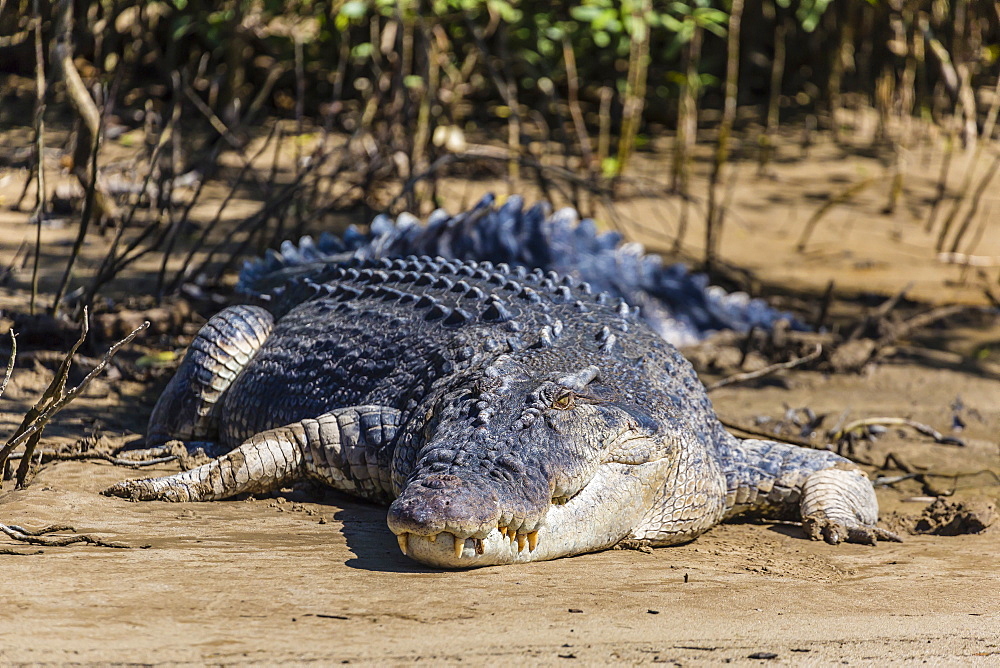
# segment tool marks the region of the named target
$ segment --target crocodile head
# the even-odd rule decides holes
[[[424,429],[424,440],[413,469],[388,512],[388,527],[397,535],[401,549],[413,559],[439,567],[466,567],[548,559],[604,549],[631,535],[652,508],[676,466],[684,430],[673,425],[667,409],[648,398],[652,393],[623,391],[621,377],[626,376],[639,387],[637,369],[599,367],[600,360],[571,359],[554,351],[547,355],[505,356],[449,389],[436,404]]]

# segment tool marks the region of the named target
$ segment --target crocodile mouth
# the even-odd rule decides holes
[[[424,541],[434,545],[440,538],[446,548],[450,540],[454,558],[459,561],[466,555],[484,555],[486,551],[486,541],[497,536],[502,540],[507,541],[511,550],[516,549],[517,553],[527,552],[532,553],[537,549],[539,538],[539,527],[527,532],[510,525],[498,524],[495,530],[489,531],[485,536],[479,537],[474,536],[466,537],[447,531],[426,535],[403,532],[396,534],[399,546],[404,555],[410,556],[411,542]],[[550,506],[555,507],[567,506],[579,495],[580,490],[572,495],[553,497]],[[548,511],[537,524],[544,524]]]
[[[465,484],[457,487],[454,495],[426,495],[427,487],[435,491],[448,488],[452,480],[424,478],[412,491],[408,490],[390,507],[389,524],[403,553],[416,561],[443,568],[468,568],[488,565],[538,561],[610,548],[629,535],[640,522],[661,488],[667,459],[649,455],[648,436],[627,428],[619,434],[610,450],[614,455],[598,465],[590,475],[574,479],[558,478],[551,480],[548,504],[526,514],[497,506],[496,496],[484,494],[482,486]]]
[[[632,526],[628,511],[621,513],[607,503],[615,497],[613,479],[622,475],[620,464],[600,465],[597,475],[572,495],[552,498],[544,513],[530,525],[496,524],[489,529],[465,536],[445,529],[433,534],[420,534],[412,532],[397,532],[396,537],[402,552],[415,561],[441,568],[462,569],[493,565],[537,561],[604,549],[613,546],[628,534]]]

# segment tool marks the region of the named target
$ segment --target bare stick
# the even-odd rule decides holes
[[[0,523],[0,531],[12,539],[22,542],[49,547],[60,547],[82,542],[102,547],[129,549],[133,547],[122,543],[107,541],[84,534],[60,537],[45,537],[44,534],[62,531],[73,531],[72,527],[64,526],[48,527],[39,531],[26,531],[20,527]]]
[[[37,291],[41,241],[41,228],[46,209],[46,186],[44,160],[44,146],[45,126],[44,122],[46,86],[44,57],[42,43],[42,21],[38,0],[33,0],[32,8],[35,38],[36,79],[35,146],[36,159],[35,172],[37,181],[36,190],[36,206],[33,216],[36,227],[36,239],[32,272],[29,311],[34,316]]]
[[[952,226],[962,206],[965,202],[973,181],[973,177],[981,155],[984,143],[980,142],[976,146],[970,159],[965,169],[958,195],[954,200],[943,222],[936,241],[935,249],[938,253],[944,251],[945,242],[951,231]],[[987,177],[992,177],[991,171],[987,169]]]
[[[89,181],[86,176],[87,151],[91,149],[99,133],[101,122],[101,113],[86,86],[73,60],[73,49],[72,32],[74,3],[69,0],[60,0],[56,32],[61,34],[62,38],[53,40],[54,45],[52,67],[55,78],[61,78],[65,86],[66,95],[81,121],[81,130],[73,160],[76,177],[85,191],[89,191],[92,181],[96,188],[96,171]],[[102,216],[111,220],[117,220],[119,216],[118,209],[112,198],[102,191],[99,197],[92,198],[92,204],[97,206]]]
[[[98,178],[98,155],[101,144],[101,123],[92,135],[90,174],[87,184],[84,208],[79,225],[77,236],[61,280],[54,296],[50,310],[53,315],[58,311],[59,305],[70,281],[75,264],[81,250],[94,212]]]
[[[623,174],[634,147],[635,139],[641,120],[645,97],[647,78],[647,64],[649,49],[649,29],[643,17],[650,11],[651,5],[649,0],[633,3],[628,74],[627,74],[622,113],[622,120],[618,148],[616,178]]]
[[[878,340],[878,347],[883,348],[904,337],[914,330],[931,324],[945,318],[970,310],[976,311],[978,307],[972,307],[964,305],[946,305],[948,306],[937,307],[912,317],[895,327],[893,331]]]
[[[930,233],[934,227],[939,207],[945,196],[947,191],[947,182],[954,150],[954,145],[958,141],[957,134],[957,121],[953,118],[951,119],[949,134],[946,139],[945,148],[945,153],[942,160],[935,195],[931,203],[924,229],[924,233]]]
[[[831,195],[824,204],[820,206],[806,224],[797,244],[797,252],[803,252],[814,229],[821,219],[835,207],[848,201],[881,179],[873,177],[856,182],[835,195]]]
[[[87,453],[62,453],[43,450],[40,454],[41,461],[45,463],[53,461],[106,461],[114,465],[136,469],[168,463],[176,460],[180,457],[174,454],[142,460],[119,457],[106,453],[91,452]],[[19,458],[18,453],[11,454],[11,459]]]
[[[678,118],[672,165],[671,189],[680,199],[680,209],[676,236],[673,247],[673,253],[680,253],[687,230],[691,197],[689,191],[692,157],[697,140],[698,122],[698,100],[700,89],[698,70],[701,54],[703,35],[703,29],[695,23],[684,58],[686,62],[678,104]]]
[[[976,189],[972,197],[970,206],[953,239],[949,252],[956,253],[971,225],[973,220],[978,212],[983,195],[996,174],[997,168],[1000,164],[1000,156],[997,156],[984,175]]]
[[[822,346],[818,343],[814,350],[806,356],[795,358],[786,362],[773,364],[755,371],[735,374],[707,386],[706,390],[710,392],[720,388],[733,384],[747,381],[766,376],[778,371],[793,368],[809,362],[819,357],[822,352]]]
[[[819,449],[816,444],[806,439],[771,433],[763,430],[731,421],[719,416],[719,420],[723,425],[729,429],[738,431],[747,435],[759,437],[769,440],[789,443],[803,447],[815,449]]]
[[[704,258],[706,270],[711,271],[715,266],[721,232],[721,221],[716,191],[721,178],[721,174],[728,160],[730,137],[736,116],[740,54],[740,33],[744,1],[740,0],[731,0],[727,39],[727,64],[723,113],[718,132],[718,139],[709,179]]]
[[[0,384],[0,396],[1,398],[12,375],[16,357],[17,350],[16,337],[15,333],[12,328],[9,332],[11,340],[11,353],[3,380]]]
[[[963,441],[953,437],[945,436],[938,431],[927,425],[908,418],[892,417],[871,417],[855,420],[845,425],[840,429],[829,434],[830,439],[836,441],[841,440],[851,432],[873,425],[890,425],[911,427],[917,431],[934,439],[937,443],[961,446],[966,445]]]
[[[594,178],[595,162],[591,142],[587,132],[586,125],[579,101],[579,83],[575,55],[571,44],[567,37],[563,39],[563,53],[567,79],[568,95],[567,99],[570,113],[577,136],[582,158],[589,176]]]
[[[760,151],[758,165],[758,175],[765,175],[775,150],[775,136],[780,120],[780,106],[781,90],[784,73],[786,38],[788,20],[783,16],[778,16],[775,2],[772,0],[764,4],[766,18],[774,21],[774,53],[772,62],[765,127],[760,139]],[[835,114],[831,110],[831,116],[835,118]]]
[[[979,255],[972,255],[964,253],[939,253],[936,259],[940,262],[951,264],[957,264],[966,266],[983,267],[996,267],[1000,266],[1000,257],[985,256]]]
[[[117,260],[117,251],[125,230],[129,228],[144,196],[149,197],[149,185],[153,175],[157,171],[159,158],[173,130],[172,121],[176,115],[172,112],[170,121],[162,130],[150,157],[148,169],[144,177],[141,189],[124,218],[116,222],[116,227],[114,236],[107,252],[92,280],[83,300],[85,306],[91,305],[96,294],[102,285],[113,277],[117,271],[115,264]],[[133,247],[129,245],[123,253],[124,257]],[[174,104],[178,106],[179,102],[175,100]],[[146,230],[151,230],[151,226],[147,226]]]

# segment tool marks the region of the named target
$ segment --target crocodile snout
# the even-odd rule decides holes
[[[390,507],[388,513],[388,527],[398,535],[408,533],[420,536],[435,536],[443,532],[449,532],[461,538],[472,537],[483,537],[498,526],[500,511],[499,497],[490,486],[448,474],[438,474],[411,481]]]

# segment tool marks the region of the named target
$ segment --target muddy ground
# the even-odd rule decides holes
[[[505,661],[540,664],[657,663],[929,663],[995,665],[1000,659],[1000,519],[982,533],[948,536],[908,534],[937,495],[983,509],[1000,499],[1000,327],[994,317],[956,320],[903,342],[909,347],[858,374],[794,371],[713,392],[716,408],[726,419],[748,426],[802,406],[835,417],[909,417],[964,440],[965,446],[938,444],[923,435],[893,427],[876,443],[860,442],[856,451],[874,477],[902,474],[886,457],[891,453],[929,476],[878,488],[884,523],[907,534],[904,544],[830,546],[808,541],[795,525],[752,523],[719,526],[690,545],[652,551],[618,550],[543,563],[456,572],[431,571],[405,559],[384,523],[384,510],[319,490],[301,489],[268,498],[200,504],[131,503],[97,494],[116,480],[142,474],[98,460],[46,463],[23,491],[6,482],[0,498],[0,522],[31,527],[70,523],[78,531],[134,546],[128,550],[84,545],[43,549],[0,538],[0,568],[0,663],[406,663],[420,661],[479,664]],[[819,143],[805,156],[791,146],[766,179],[744,165],[734,193],[721,254],[791,304],[815,302],[830,279],[838,285],[835,311],[845,319],[912,282],[912,295],[926,305],[987,302],[982,286],[997,290],[997,269],[968,270],[938,261],[922,224],[941,156],[914,153],[901,206],[891,215],[882,215],[887,189],[878,184],[830,212],[804,254],[793,249],[804,222],[826,196],[859,179],[884,173],[886,160]],[[126,375],[97,381],[51,425],[42,443],[47,450],[75,444],[107,448],[137,439],[165,375],[145,379]],[[9,434],[48,381],[52,364],[25,339],[11,383],[0,403],[0,433]],[[647,197],[621,206],[628,236],[658,248],[668,247],[677,204]],[[0,210],[0,265],[8,264],[22,240],[34,237],[24,212]],[[42,232],[51,271],[42,282],[55,280],[75,229],[52,227]],[[0,293],[5,318],[26,308],[28,275],[20,271]],[[124,365],[183,340],[151,335],[121,355]],[[23,171],[0,173],[0,196],[9,204],[23,185]],[[974,252],[984,257],[1000,258],[1000,236],[992,223]],[[87,244],[82,272],[98,261],[105,242],[96,236]],[[644,155],[639,169],[653,177],[664,163]],[[693,224],[684,248],[697,253],[699,229]],[[1000,196],[990,191],[981,210],[998,211]],[[455,200],[468,195],[469,185],[454,183]],[[176,464],[164,464],[151,473],[174,473]],[[43,338],[35,348],[61,349]]]

